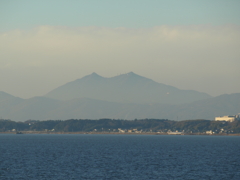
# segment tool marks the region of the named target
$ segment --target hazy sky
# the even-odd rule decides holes
[[[177,87],[181,89],[191,89],[208,93],[214,96],[226,93],[240,93],[240,0],[234,0],[101,0],[0,0],[0,91],[4,91],[13,95],[25,98],[42,95],[59,86],[94,72],[105,77],[111,77],[131,71],[159,82]]]

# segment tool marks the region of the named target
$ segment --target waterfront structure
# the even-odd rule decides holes
[[[225,121],[232,122],[236,120],[239,120],[239,118],[240,120],[239,115],[230,116],[228,115],[226,116],[215,117],[215,121]]]
[[[206,131],[206,134],[210,134],[210,135],[214,133],[212,130],[208,130],[210,131]]]
[[[183,135],[185,133],[177,131],[174,132],[169,130],[167,133],[170,135]]]
[[[121,133],[125,133],[125,130],[123,130],[120,128],[118,128],[118,131]]]

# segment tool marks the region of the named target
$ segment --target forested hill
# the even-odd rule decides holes
[[[119,132],[120,130],[123,132],[135,131],[136,132],[156,132],[179,131],[183,131],[186,133],[190,132],[195,133],[202,133],[211,130],[216,133],[224,132],[225,133],[240,133],[240,121],[228,122],[221,122],[206,120],[194,120],[176,121],[172,121],[164,119],[154,119],[132,120],[125,120],[103,119],[96,120],[82,119],[78,120],[74,119],[62,121],[63,120],[56,120],[40,121],[30,120],[23,122],[17,122],[9,120],[5,120],[1,119],[0,122],[0,132],[26,131],[34,131],[57,132]]]

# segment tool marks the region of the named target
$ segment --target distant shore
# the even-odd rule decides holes
[[[177,136],[173,134],[163,133],[149,132],[137,133],[133,133],[125,132],[127,133],[113,132],[58,132],[40,131],[20,131],[20,134],[93,134],[98,135],[96,134],[103,135],[101,134],[108,135],[166,135]],[[186,133],[182,134],[176,134],[179,135],[195,135],[212,136],[240,136],[240,134],[239,133],[235,134],[228,134],[224,133],[218,134],[214,134],[196,133]],[[18,134],[15,132],[0,132],[0,134]]]

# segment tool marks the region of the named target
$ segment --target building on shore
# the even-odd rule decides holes
[[[210,134],[210,135],[215,133],[211,130],[205,132],[206,134]]]
[[[170,130],[166,133],[170,135],[183,135],[185,133],[183,132],[176,131],[174,132]]]
[[[240,120],[239,115],[230,116],[228,115],[226,116],[215,117],[215,121],[225,121],[232,122],[236,120]]]

